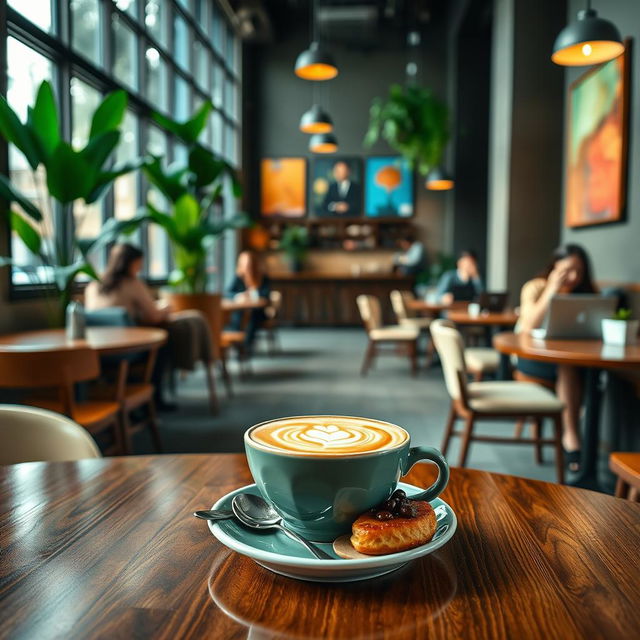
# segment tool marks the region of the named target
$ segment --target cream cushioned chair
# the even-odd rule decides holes
[[[393,310],[400,325],[415,327],[420,330],[427,330],[433,319],[428,317],[417,317],[412,311],[409,306],[409,302],[414,299],[414,295],[409,291],[392,290],[390,294],[390,297]]]
[[[498,370],[500,366],[500,354],[494,349],[490,347],[465,347],[464,353],[467,370],[474,378],[477,382],[483,380],[486,374],[495,374]],[[452,321],[444,319],[440,321],[440,325],[455,328],[456,326]]]
[[[431,324],[431,333],[441,360],[447,389],[452,401],[450,413],[441,450],[446,455],[451,437],[459,435],[462,439],[459,466],[464,467],[468,456],[470,443],[474,441],[500,443],[534,444],[536,449],[536,459],[541,462],[541,449],[543,445],[555,446],[557,479],[560,484],[564,482],[563,448],[561,443],[562,429],[561,415],[564,405],[552,392],[534,383],[512,381],[467,383],[468,370],[465,359],[465,351],[461,334],[446,321],[436,320]],[[474,427],[477,420],[519,419],[534,419],[534,438],[493,437],[474,435]],[[544,418],[552,419],[554,426],[554,437],[550,439],[541,439],[541,425]],[[458,419],[466,420],[464,431],[454,431],[455,424]]]
[[[361,375],[365,375],[373,364],[376,356],[380,353],[380,346],[387,344],[392,346],[409,357],[411,365],[411,371],[414,376],[417,371],[417,341],[419,334],[419,329],[409,326],[396,325],[392,326],[383,326],[382,319],[382,312],[378,298],[370,295],[358,295],[357,300],[358,308],[369,339],[367,348],[361,370]]]
[[[17,405],[0,405],[0,464],[4,465],[35,461],[71,461],[89,458],[100,458],[101,453],[93,439],[85,429],[65,416],[47,410]]]

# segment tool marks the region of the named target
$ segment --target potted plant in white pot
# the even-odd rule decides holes
[[[240,228],[247,225],[247,217],[243,214],[237,214],[225,219],[216,219],[214,209],[221,200],[225,182],[229,182],[235,198],[241,197],[242,191],[235,171],[227,161],[197,141],[204,128],[213,105],[206,101],[189,120],[182,122],[172,120],[158,113],[153,114],[154,120],[165,129],[176,136],[188,147],[188,162],[164,168],[160,157],[149,155],[143,166],[143,170],[150,183],[156,187],[166,199],[167,207],[164,211],[147,201],[146,212],[136,218],[137,223],[146,222],[160,226],[168,236],[173,256],[173,269],[169,277],[169,284],[173,289],[167,296],[173,310],[195,309],[202,312],[208,320],[214,337],[221,331],[220,293],[208,291],[207,274],[207,257],[214,239],[229,229]]]
[[[638,335],[640,328],[640,321],[637,319],[632,319],[632,313],[630,309],[619,309],[613,318],[605,319],[602,320],[602,328],[603,340],[605,344],[621,346],[637,343]]]

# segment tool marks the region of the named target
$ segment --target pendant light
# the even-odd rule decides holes
[[[552,61],[560,66],[582,66],[598,64],[616,58],[625,50],[620,33],[613,23],[598,16],[596,11],[591,8],[591,1],[587,0],[586,9],[579,12],[576,20],[565,27],[556,38],[553,48]]]
[[[338,68],[330,53],[320,47],[315,18],[317,0],[314,0],[311,9],[311,31],[313,40],[308,49],[299,54],[296,60],[294,72],[300,78],[311,81],[324,81],[334,79],[338,74]]]
[[[315,104],[301,116],[299,128],[303,133],[314,134],[330,133],[333,129],[333,123],[328,113],[322,109],[321,105]]]
[[[338,145],[336,137],[331,133],[325,133],[321,134],[315,134],[310,137],[309,150],[314,153],[320,153],[324,154],[335,153],[338,149]]]
[[[430,171],[426,179],[426,189],[434,191],[444,191],[453,189],[455,184],[453,179],[440,165]]]

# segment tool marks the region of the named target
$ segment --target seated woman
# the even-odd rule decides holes
[[[155,300],[146,284],[138,278],[143,266],[143,254],[141,250],[131,244],[116,244],[111,250],[107,266],[100,282],[91,282],[87,287],[85,293],[85,303],[87,310],[96,310],[104,308],[117,306],[126,308],[132,321],[139,325],[152,326],[163,325],[169,318],[170,311],[167,306]]]
[[[262,263],[253,251],[243,251],[238,255],[235,277],[227,291],[228,296],[237,300],[250,299],[268,299],[270,292],[270,281],[264,270]],[[250,355],[255,339],[255,335],[266,319],[265,309],[261,308],[251,309],[247,324],[243,327],[244,311],[237,311],[232,314],[231,321],[231,328],[236,331],[245,330],[245,348]]]
[[[143,252],[132,244],[115,244],[110,253],[106,269],[100,282],[92,281],[85,290],[85,307],[89,312],[109,307],[125,307],[133,323],[146,326],[165,326],[169,319],[170,313],[169,307],[155,300],[146,284],[138,277],[143,265]],[[162,400],[162,391],[164,375],[168,365],[168,349],[165,345],[159,351],[156,365],[153,376],[153,382],[156,393],[156,403],[159,409],[164,410],[174,409],[173,405]]]
[[[596,288],[593,282],[590,260],[586,252],[581,246],[574,244],[567,244],[556,249],[548,266],[541,274],[526,283],[521,289],[520,316],[518,331],[529,332],[541,326],[550,305],[551,299],[557,294],[584,293],[596,293]],[[560,366],[518,358],[517,370],[528,377],[540,379],[555,383],[557,395],[565,404],[563,415],[563,443],[566,461],[571,471],[578,471],[580,458],[579,417],[582,398],[582,377],[575,367],[564,365]]]
[[[437,295],[439,300],[444,304],[450,304],[455,301],[472,301],[484,290],[484,286],[479,274],[476,252],[469,249],[461,252],[457,262],[457,269],[445,272],[441,277],[437,287]]]

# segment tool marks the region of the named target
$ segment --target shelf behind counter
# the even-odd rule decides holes
[[[415,278],[388,273],[336,274],[317,272],[271,273],[272,289],[282,292],[282,307],[279,318],[279,324],[286,326],[357,326],[362,324],[357,308],[356,299],[359,294],[370,294],[379,298],[383,312],[383,320],[385,324],[396,324],[390,301],[390,292],[395,289],[403,290],[412,290]]]

